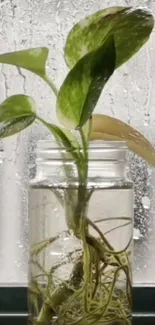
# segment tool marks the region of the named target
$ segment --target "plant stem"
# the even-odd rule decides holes
[[[104,248],[104,252],[107,252],[113,254],[118,263],[120,267],[123,267],[125,273],[127,278],[127,281],[129,286],[130,294],[132,291],[132,286],[131,281],[128,270],[128,266],[127,265],[125,266],[123,265],[119,256],[119,254],[120,254],[126,251],[130,244],[131,240],[131,238],[128,244],[125,248],[125,249],[118,252],[115,252],[114,248],[111,245],[100,230],[99,229],[91,220],[87,219],[88,223],[100,234],[101,238],[108,248],[108,250],[106,250],[105,246]],[[94,238],[89,237],[92,239]],[[129,294],[128,297],[129,299]],[[130,302],[131,304],[131,301]]]
[[[48,298],[46,302],[44,302],[42,307],[38,318],[37,323],[39,325],[43,324],[44,325],[48,325],[48,322],[55,316],[55,312],[58,306],[60,306],[62,302],[63,302],[69,297],[73,294],[74,291],[69,288],[64,284],[62,284],[60,288],[56,289]],[[70,288],[72,285],[75,289],[78,288],[82,278],[83,274],[83,264],[81,260],[81,259],[75,264],[70,280]],[[45,320],[47,323],[44,324]]]
[[[88,171],[88,143],[86,139],[82,128],[79,128],[79,132],[81,137],[83,149],[83,153],[84,159],[83,164],[82,168],[83,166],[83,177],[82,182],[86,183],[85,184],[87,183]],[[79,178],[79,182],[81,181]]]
[[[45,82],[49,85],[56,97],[57,97],[58,93],[58,91],[52,80],[51,80],[47,74],[44,76],[44,78]]]
[[[105,236],[100,230],[91,220],[87,218],[88,225],[91,225],[94,229],[95,230],[99,233],[100,236],[103,241],[103,242],[108,248],[108,250],[105,246],[104,248],[104,252],[106,253],[113,254],[115,256],[119,255],[127,250],[127,249],[130,245],[132,240],[132,235],[126,247],[123,249],[119,251],[115,251],[114,249],[108,241]],[[120,264],[119,260],[118,260],[118,256],[117,259],[119,263]],[[113,231],[115,229],[114,227]],[[121,227],[120,225],[119,227]]]
[[[37,324],[40,325],[49,325],[51,320],[54,315],[54,313],[50,306],[49,306],[45,303],[44,303],[41,309],[39,316],[37,320]]]

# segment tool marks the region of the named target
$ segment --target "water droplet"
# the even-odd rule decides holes
[[[69,237],[62,238],[64,239],[62,240],[66,241],[70,239]]]
[[[145,113],[144,116],[144,125],[148,126],[150,123],[150,114],[149,113]]]
[[[21,42],[22,45],[25,45],[26,41],[26,39],[22,39]]]
[[[50,255],[55,256],[63,256],[65,255],[61,253],[63,252],[59,252],[53,251],[50,253]]]
[[[89,4],[85,4],[84,9],[85,11],[89,10]]]
[[[143,196],[145,197],[142,197],[142,202],[144,209],[149,209],[150,207],[150,200],[147,196]]]
[[[141,233],[140,234],[140,230],[136,228],[134,228],[133,236],[134,240],[138,240],[142,237],[143,237]]]
[[[16,243],[19,248],[23,248],[23,244],[18,240]]]

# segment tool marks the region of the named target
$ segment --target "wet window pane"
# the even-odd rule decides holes
[[[149,7],[155,14],[155,5],[154,0],[119,0],[111,1],[105,0],[33,0],[0,0],[0,53],[38,46],[47,46],[50,50],[48,69],[52,78],[59,88],[67,72],[66,66],[63,57],[63,50],[66,36],[73,24],[86,15],[107,6],[124,5]],[[45,129],[36,124],[19,135],[3,141],[5,152],[5,159],[1,173],[0,222],[0,283],[13,283],[22,284],[27,282],[28,233],[27,210],[27,193],[29,177],[33,175],[35,168],[34,164],[35,160],[34,151],[37,139],[49,137]],[[106,87],[98,104],[96,112],[101,112],[120,118],[136,127],[141,131],[155,144],[155,113],[154,109],[155,103],[155,37],[153,33],[149,42],[135,57],[117,71]],[[155,200],[154,186],[155,182],[155,171],[137,157],[130,155],[130,162],[132,174],[135,185],[135,230],[134,235],[135,239],[134,278],[134,283],[155,283],[155,275],[154,271],[155,265],[155,216],[154,212]],[[24,70],[20,70],[10,66],[0,66],[0,101],[4,100],[8,96],[17,93],[25,93],[34,97],[37,103],[39,115],[56,122],[55,105],[55,98],[43,81]]]

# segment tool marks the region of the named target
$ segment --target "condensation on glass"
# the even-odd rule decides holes
[[[63,57],[63,50],[67,34],[75,22],[87,15],[106,6],[120,5],[148,7],[155,15],[155,0],[104,0],[71,0],[26,0],[5,0],[0,2],[0,34],[1,52],[9,52],[19,49],[40,46],[49,46],[50,52],[47,69],[55,83],[59,88],[67,72]],[[34,175],[35,167],[35,157],[34,150],[38,139],[48,137],[47,131],[36,124],[20,135],[4,140],[5,160],[2,178],[1,205],[1,219],[0,236],[1,240],[0,253],[0,265],[4,265],[0,270],[0,283],[20,284],[27,283],[27,265],[28,247],[27,243],[28,233],[27,193],[29,178]],[[154,110],[155,104],[155,63],[154,59],[155,51],[155,37],[153,33],[147,45],[132,59],[117,71],[107,85],[99,102],[96,112],[103,112],[119,118],[130,123],[141,131],[155,144],[155,114]],[[154,211],[155,201],[154,197],[155,171],[140,159],[131,154],[131,162],[130,166],[135,187],[135,246],[134,283],[155,283],[154,260],[155,234],[155,216]],[[15,93],[25,93],[34,97],[38,106],[38,112],[44,117],[53,122],[57,121],[55,111],[55,98],[43,81],[24,70],[19,70],[14,67],[2,65],[0,75],[0,101]]]
[[[35,178],[30,182],[29,201],[29,239],[30,247],[29,270],[29,311],[31,324],[73,324],[77,322],[81,324],[88,321],[95,325],[107,321],[110,325],[122,324],[122,319],[129,324],[131,320],[132,269],[133,251],[133,204],[134,200],[133,185],[129,178],[129,169],[127,165],[127,145],[123,142],[112,142],[96,141],[89,144],[88,180],[86,186],[79,182],[78,170],[70,151],[59,147],[51,141],[42,141],[38,143],[36,165],[37,165]]]

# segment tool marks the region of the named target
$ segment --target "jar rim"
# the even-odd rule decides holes
[[[122,141],[108,140],[95,140],[93,141],[89,141],[89,144],[88,149],[122,149],[127,150],[128,148],[127,142],[123,140]],[[36,151],[45,149],[53,150],[57,149],[60,150],[64,150],[67,148],[65,147],[60,147],[57,143],[56,141],[47,139],[48,140],[40,140],[38,141]]]
[[[89,157],[89,161],[125,161],[127,157],[128,147],[126,142],[124,141],[112,141],[97,140],[93,141],[90,141],[89,144],[88,151]],[[36,150],[37,158],[37,162],[54,161],[58,161],[62,160],[62,159],[66,161],[70,160],[74,160],[73,156],[67,154],[73,152],[80,151],[83,149],[82,148],[69,149],[65,147],[60,147],[55,141],[49,140],[39,140],[38,143]]]

